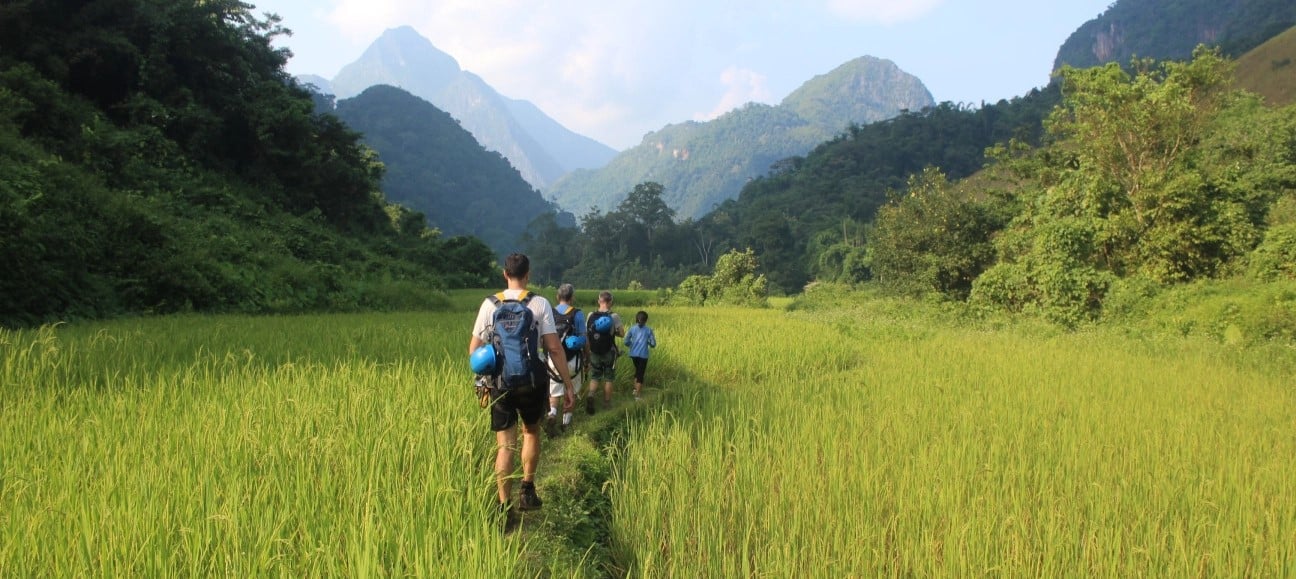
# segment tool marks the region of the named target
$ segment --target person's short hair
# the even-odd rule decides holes
[[[525,254],[519,253],[512,253],[505,258],[504,267],[504,272],[506,276],[512,279],[520,279],[529,275],[529,259]]]
[[[571,302],[574,296],[574,286],[569,283],[564,283],[559,286],[557,292],[557,298],[559,302]]]
[[[636,323],[640,325],[646,324],[648,319],[648,315],[646,311],[637,311],[635,318]]]
[[[598,301],[604,303],[610,304],[613,302],[613,298],[612,294],[608,291],[601,291],[598,297]]]

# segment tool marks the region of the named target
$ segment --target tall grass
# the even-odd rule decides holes
[[[660,345],[649,368],[648,387],[671,389],[665,406],[618,429],[613,478],[607,485],[612,521],[581,527],[611,530],[612,570],[635,576],[868,576],[883,575],[1290,576],[1296,573],[1296,400],[1291,380],[1296,350],[1105,330],[1069,334],[1045,327],[976,323],[955,329],[897,302],[843,302],[824,307],[785,311],[650,307]],[[483,290],[450,295],[457,313],[277,317],[183,316],[0,333],[0,576],[247,575],[521,576],[546,557],[522,544],[527,534],[502,535],[493,512],[492,438],[469,390],[462,351]]]
[[[1140,341],[1112,333],[1051,334],[943,329],[938,324],[844,304],[842,308],[793,314],[748,310],[659,310],[653,313],[663,351],[657,364],[677,369],[670,385],[681,402],[631,429],[612,487],[616,557],[631,576],[871,576],[884,575],[1137,576],[1290,576],[1296,573],[1296,397],[1291,383],[1291,348],[1274,359],[1243,356],[1215,343],[1188,340]]]
[[[493,512],[492,442],[485,415],[472,400],[461,353],[468,337],[470,314],[344,315],[270,318],[188,316],[0,333],[0,576],[259,575],[302,576],[373,575],[444,576],[461,573],[506,576],[516,572],[521,544],[500,534]]]

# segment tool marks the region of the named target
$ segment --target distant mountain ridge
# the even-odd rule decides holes
[[[486,150],[449,114],[405,90],[385,85],[376,85],[354,97],[337,101],[335,114],[351,128],[362,133],[364,142],[378,153],[386,168],[381,188],[387,199],[424,214],[428,222],[448,235],[474,235],[501,255],[517,250],[518,235],[533,218],[553,208],[499,153]]]
[[[505,97],[473,73],[463,70],[454,58],[438,49],[410,26],[388,30],[369,47],[358,60],[344,67],[335,78],[327,81],[333,94],[340,99],[350,98],[373,86],[388,85],[401,88],[449,113],[484,146],[503,155],[529,183],[538,188],[546,185],[570,170],[602,166],[617,154],[614,149],[565,128],[530,102]]]
[[[1190,57],[1193,49],[1200,44],[1217,45],[1233,56],[1239,56],[1288,28],[1296,24],[1296,3],[1289,0],[1118,0],[1099,16],[1080,26],[1061,46],[1054,63],[1054,71],[1065,65],[1082,68],[1113,62],[1127,64],[1132,57],[1182,60]]]
[[[866,124],[890,118],[906,110],[916,111],[936,104],[923,83],[888,60],[867,56],[848,61],[827,74],[816,76],[788,95],[778,106],[750,103],[708,122],[688,122],[670,125],[647,135],[639,145],[621,153],[601,169],[573,171],[544,190],[564,209],[581,216],[592,208],[611,209],[638,183],[651,180],[664,185],[663,199],[683,218],[700,217],[722,202],[736,197],[745,183],[766,173],[774,162],[804,154],[817,145],[846,130],[850,124]]]

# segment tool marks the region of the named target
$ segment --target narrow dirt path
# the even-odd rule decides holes
[[[605,488],[613,476],[613,457],[623,445],[623,433],[630,422],[661,408],[667,393],[659,390],[646,389],[642,400],[636,401],[627,393],[618,392],[610,409],[603,409],[600,404],[594,415],[586,415],[583,402],[578,402],[573,424],[561,435],[544,438],[537,488],[545,504],[541,510],[521,514],[519,523],[511,533],[523,542],[523,563],[527,576],[584,577],[623,577],[626,573],[615,562],[612,534],[612,504]]]

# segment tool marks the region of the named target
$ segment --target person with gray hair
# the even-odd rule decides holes
[[[574,286],[568,282],[559,286],[556,298],[558,303],[554,308],[555,325],[559,338],[562,343],[572,385],[572,391],[568,397],[564,382],[551,378],[560,374],[550,357],[551,379],[549,392],[550,406],[546,422],[550,431],[564,432],[571,424],[573,414],[571,408],[564,405],[564,398],[573,399],[582,393],[581,370],[587,366],[589,358],[589,350],[586,338],[585,317],[583,312],[574,306]],[[564,408],[560,425],[556,424],[560,407]]]

